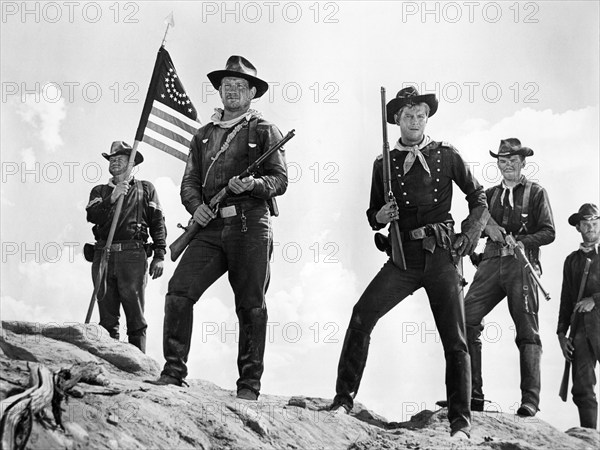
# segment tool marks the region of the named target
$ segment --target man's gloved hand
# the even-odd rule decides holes
[[[110,198],[111,203],[115,203],[118,199],[120,197],[127,194],[128,190],[129,190],[130,186],[128,181],[123,181],[119,183],[118,183],[113,190],[113,191]]]
[[[237,175],[229,180],[228,185],[229,189],[235,194],[240,194],[244,192],[253,190],[256,182],[255,178],[251,176],[241,179]]]
[[[154,279],[159,278],[163,273],[164,265],[164,261],[161,259],[153,258],[150,265],[149,271],[150,277],[151,275],[153,280]]]
[[[473,230],[474,231],[460,233],[455,236],[456,238],[454,242],[453,247],[458,255],[462,257],[471,254],[475,249],[479,240],[481,234],[479,231]]]
[[[205,227],[212,219],[216,218],[216,214],[211,210],[209,206],[203,203],[198,207],[194,213],[193,218],[200,226]]]

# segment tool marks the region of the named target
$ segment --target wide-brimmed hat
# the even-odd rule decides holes
[[[110,153],[111,154],[103,153],[102,154],[103,157],[108,160],[113,156],[122,155],[130,156],[132,151],[133,150],[131,146],[123,141],[115,141],[111,144]],[[144,159],[142,155],[139,151],[136,151],[135,159],[134,162],[134,166],[140,164]]]
[[[415,87],[411,86],[402,89],[398,92],[396,97],[387,103],[386,107],[387,117],[387,122],[391,124],[395,124],[394,116],[403,106],[410,105],[417,105],[421,103],[426,103],[430,109],[428,117],[433,116],[437,110],[438,106],[438,101],[435,94],[428,94],[420,95]]]
[[[600,218],[599,210],[597,206],[590,203],[586,203],[580,207],[578,212],[573,214],[569,217],[568,221],[570,225],[575,226],[581,221],[584,220],[584,221],[593,220]]]
[[[268,89],[268,83],[265,81],[257,77],[257,68],[245,58],[241,56],[233,55],[227,60],[225,70],[219,70],[208,73],[207,76],[211,82],[214,88],[218,90],[224,77],[233,77],[242,78],[248,80],[257,90],[255,98],[260,98]]]
[[[532,156],[534,153],[532,149],[527,147],[522,146],[520,140],[516,138],[508,138],[500,141],[498,153],[495,153],[490,150],[489,152],[491,156],[495,158],[502,157],[509,157],[515,155],[519,155],[525,157]]]

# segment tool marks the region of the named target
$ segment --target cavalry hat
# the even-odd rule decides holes
[[[233,55],[227,60],[225,70],[219,70],[208,73],[207,76],[215,89],[219,89],[221,82],[224,77],[233,77],[242,78],[248,80],[257,90],[255,98],[260,98],[268,89],[268,83],[265,81],[257,77],[257,68],[245,58],[241,56]]]
[[[508,157],[514,155],[520,155],[524,157],[532,156],[534,154],[533,150],[527,147],[522,146],[520,140],[516,138],[508,138],[500,141],[498,153],[494,153],[490,150],[489,152],[491,156],[495,158],[504,157]]]
[[[395,125],[394,116],[403,106],[410,105],[417,105],[421,103],[425,103],[430,107],[429,117],[433,116],[437,110],[438,106],[438,101],[435,94],[428,94],[420,95],[415,87],[411,86],[402,89],[398,92],[396,97],[387,103],[386,107],[387,117],[387,122]]]
[[[114,141],[111,145],[110,154],[102,153],[103,157],[108,160],[113,156],[122,155],[130,156],[132,151],[133,150],[131,146],[123,141]],[[140,164],[144,159],[142,155],[139,151],[136,151],[134,165]]]
[[[578,212],[573,214],[569,217],[568,221],[570,225],[575,226],[582,220],[588,221],[589,220],[594,220],[600,218],[598,206],[590,203],[586,203],[581,206]]]

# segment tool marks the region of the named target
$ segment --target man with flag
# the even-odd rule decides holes
[[[92,267],[92,274],[99,300],[100,325],[106,329],[112,338],[119,340],[119,325],[121,304],[126,315],[128,341],[145,353],[147,324],[144,316],[146,276],[148,253],[154,252],[154,257],[150,265],[149,274],[155,279],[163,274],[163,262],[166,249],[166,229],[163,215],[156,191],[152,183],[135,179],[128,174],[128,165],[133,148],[123,141],[116,141],[111,144],[110,154],[102,154],[109,162],[109,171],[113,178],[106,184],[96,186],[92,189],[86,210],[88,221],[94,223],[93,231],[96,241]],[[118,202],[121,197],[122,206],[114,232],[114,238],[106,250],[106,245]],[[137,151],[134,157],[134,166],[143,162],[143,156]],[[145,244],[149,236],[154,240],[152,246]],[[103,257],[103,251],[108,251],[107,261]],[[98,272],[102,270],[102,276],[98,277]]]
[[[260,113],[250,108],[252,100],[261,97],[268,89],[268,83],[257,77],[257,69],[243,56],[230,56],[224,69],[211,72],[207,76],[219,93],[224,107],[216,109],[209,123],[201,128],[193,137],[181,186],[181,201],[201,228],[185,252],[170,281],[166,297],[163,336],[163,350],[166,361],[160,378],[152,383],[182,385],[188,372],[186,364],[190,349],[194,306],[205,290],[226,272],[235,295],[235,306],[240,325],[239,335],[237,397],[243,399],[256,401],[260,392],[267,323],[265,295],[270,279],[270,260],[273,244],[270,216],[278,214],[274,197],[285,193],[288,181],[285,158],[283,149],[276,152],[264,163],[255,177],[251,176],[241,179],[237,176],[272,146],[282,139],[282,135],[276,126],[262,118]],[[211,199],[226,186],[233,194],[213,210],[208,205]]]

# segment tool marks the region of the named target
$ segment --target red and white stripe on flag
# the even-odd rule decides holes
[[[165,48],[161,47],[158,53],[151,81],[136,135],[136,140],[147,143],[186,162],[191,141],[201,124],[197,119],[197,112],[187,94],[175,69],[169,54]]]

